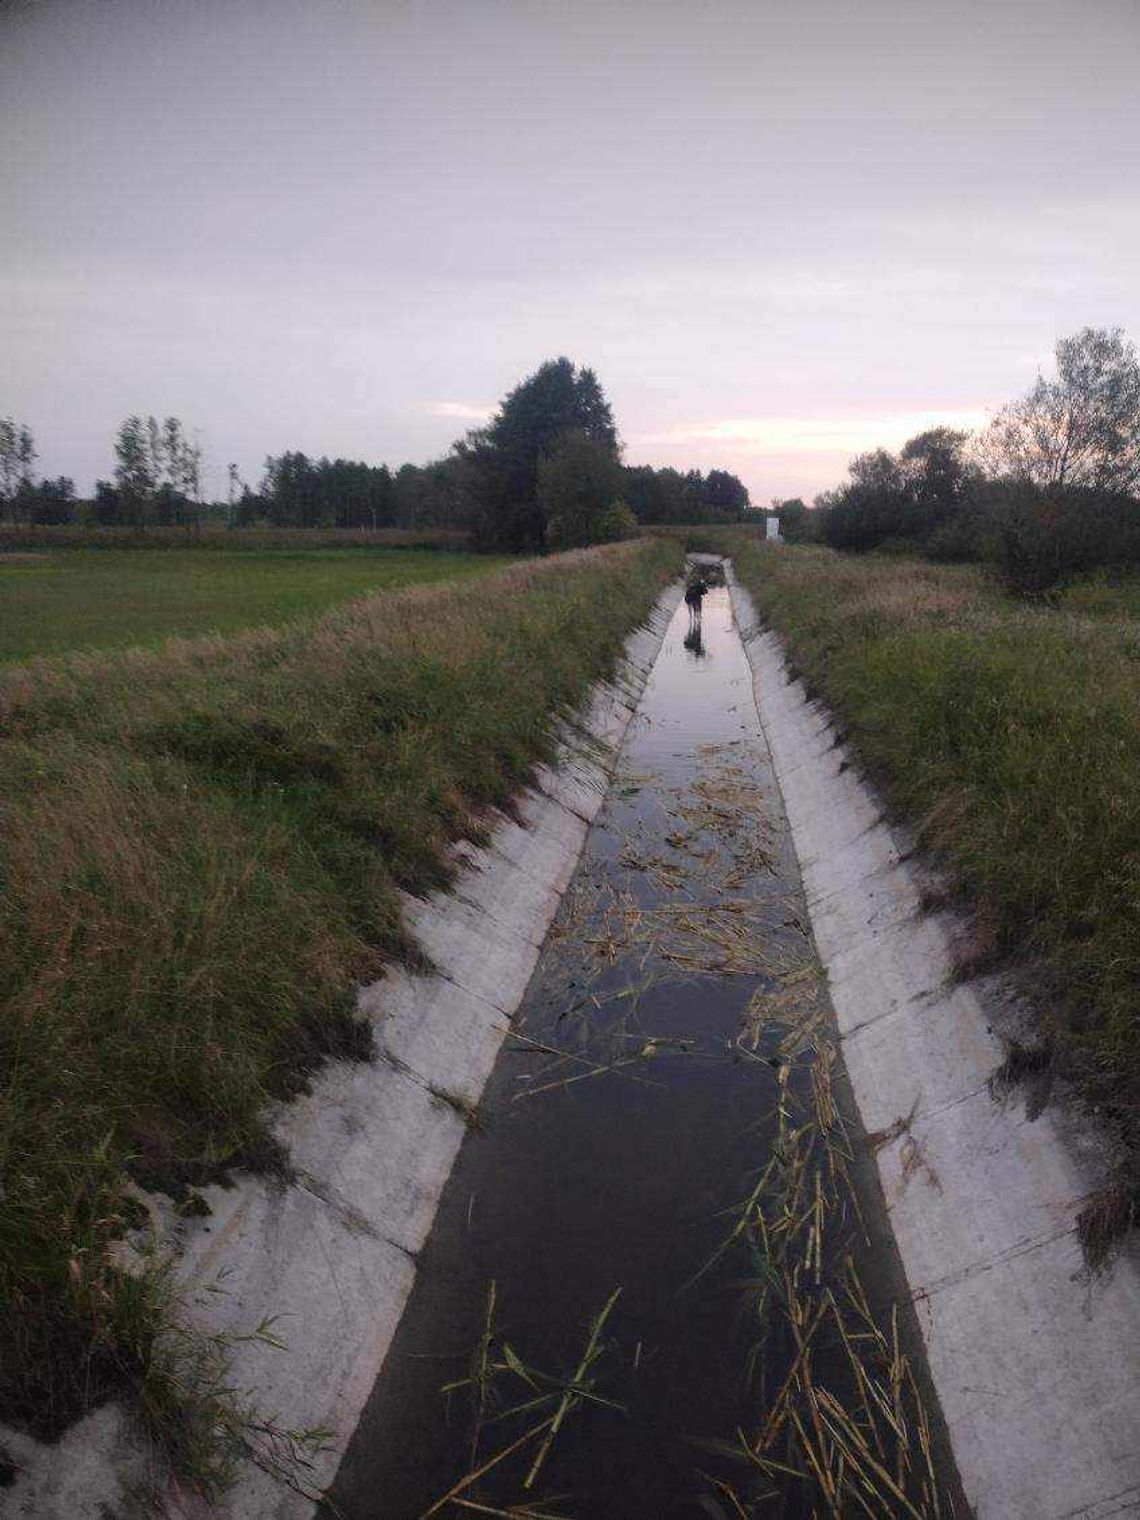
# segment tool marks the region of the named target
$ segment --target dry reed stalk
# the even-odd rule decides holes
[[[451,1502],[462,1509],[495,1516],[507,1517],[507,1520],[567,1520],[567,1516],[548,1511],[542,1511],[524,1507],[514,1507],[503,1509],[456,1496]]]
[[[543,1420],[474,1469],[466,1474],[426,1511],[422,1512],[419,1520],[428,1520],[503,1461],[547,1429],[549,1421]]]
[[[846,1243],[859,1212],[847,1165],[851,1151],[833,1084],[838,1056],[824,1032],[811,978],[792,976],[790,991],[801,990],[798,1023],[796,998],[780,996],[776,1006],[788,1029],[779,1043],[782,1058],[776,1072],[775,1135],[772,1154],[718,1255],[731,1244],[746,1238],[759,1265],[767,1264],[754,1291],[768,1341],[782,1333],[791,1337],[792,1358],[752,1437],[741,1435],[742,1454],[779,1486],[806,1487],[815,1513],[833,1518],[858,1513],[880,1520],[905,1515],[915,1520],[938,1520],[943,1512],[928,1420],[902,1342],[896,1304],[885,1327],[878,1324]],[[754,1002],[742,1039],[757,1039],[759,1021],[773,1016],[773,1002]]]
[[[521,1451],[530,1441],[538,1442],[521,1487],[530,1490],[568,1417],[583,1403],[620,1411],[623,1407],[597,1393],[593,1385],[595,1367],[607,1349],[601,1335],[622,1291],[617,1287],[591,1322],[585,1347],[573,1372],[567,1378],[553,1377],[528,1366],[506,1341],[494,1356],[496,1289],[494,1281],[488,1287],[483,1327],[467,1377],[444,1385],[442,1391],[446,1396],[466,1387],[474,1390],[474,1412],[469,1469],[419,1520],[428,1520],[448,1504],[496,1515],[531,1517],[535,1520],[567,1520],[530,1506],[528,1501],[502,1508],[469,1495],[468,1490],[507,1458]],[[487,1459],[478,1463],[478,1446],[494,1383],[505,1374],[518,1378],[533,1396],[502,1410],[494,1418],[504,1420],[553,1404],[553,1408],[545,1418]]]
[[[523,1487],[530,1490],[565,1419],[577,1402],[579,1387],[600,1353],[600,1335],[622,1289],[616,1288],[592,1325],[586,1348],[571,1380],[572,1388],[566,1390],[551,1421],[545,1438],[524,1480]]]

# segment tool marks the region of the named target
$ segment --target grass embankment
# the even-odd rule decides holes
[[[448,551],[361,546],[349,548],[267,547],[228,548],[191,548],[167,545],[165,552],[133,548],[0,552],[0,662],[86,649],[156,644],[173,635],[224,633],[257,626],[278,626],[373,590],[486,573],[506,560]]]
[[[830,550],[762,547],[740,536],[725,546],[764,617],[786,637],[793,666],[837,713],[857,753],[894,806],[917,827],[919,842],[945,859],[974,906],[976,959],[1016,958],[1033,977],[1043,1051],[1037,1058],[1070,1075],[1132,1155],[1125,1185],[1085,1215],[1086,1239],[1096,1256],[1105,1226],[1127,1222],[1140,1169],[1140,691],[1140,622],[1136,617],[1136,586],[1077,586],[1051,608],[1014,601],[974,567],[943,567],[891,557],[843,557]]]
[[[217,1417],[212,1404],[195,1412],[169,1339],[162,1277],[128,1278],[106,1253],[131,1216],[124,1177],[186,1197],[188,1188],[231,1167],[277,1165],[265,1106],[294,1092],[327,1053],[367,1057],[371,1035],[354,1017],[352,988],[391,958],[415,955],[401,926],[397,891],[442,885],[446,842],[479,833],[472,810],[507,800],[538,758],[551,754],[551,716],[579,701],[680,563],[675,546],[642,542],[515,565],[473,582],[372,595],[306,624],[111,656],[28,662],[0,672],[0,973],[5,1013],[0,1030],[0,1415],[49,1433],[108,1394],[133,1390],[176,1463],[194,1466],[195,1429]]]

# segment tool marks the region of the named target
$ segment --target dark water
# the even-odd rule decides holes
[[[551,1407],[502,1415],[552,1386],[505,1370],[493,1379],[475,1447],[472,1390],[441,1394],[443,1384],[466,1377],[483,1328],[489,1283],[495,1283],[496,1356],[506,1342],[526,1367],[569,1380],[586,1346],[591,1321],[619,1288],[588,1378],[596,1395],[621,1407],[583,1403],[568,1417],[529,1491],[521,1487],[537,1443],[494,1467],[465,1497],[501,1514],[513,1505],[592,1520],[673,1519],[727,1511],[706,1508],[716,1473],[740,1471],[704,1443],[732,1441],[738,1427],[753,1428],[763,1409],[754,1353],[761,1336],[746,1253],[731,1249],[717,1255],[773,1144],[777,1092],[769,1032],[742,1041],[753,994],[777,991],[812,954],[790,841],[752,699],[751,677],[724,589],[706,598],[700,647],[686,647],[687,612],[678,610],[624,748],[619,770],[516,1022],[487,1090],[485,1126],[469,1132],[423,1255],[414,1295],[331,1497],[340,1512],[357,1520],[413,1520],[466,1473],[523,1434]],[[864,1247],[873,1290],[890,1295],[894,1268],[883,1241]],[[810,1514],[790,1493],[757,1514]],[[766,1376],[780,1377],[768,1349]]]

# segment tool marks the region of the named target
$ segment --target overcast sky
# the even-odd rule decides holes
[[[1085,325],[1120,325],[1140,340],[1140,0],[745,0],[95,0],[0,0],[0,226],[4,287],[0,316],[0,412],[31,424],[45,474],[71,473],[83,491],[112,470],[111,435],[128,412],[176,414],[200,434],[210,491],[222,494],[228,460],[256,483],[265,454],[291,448],[395,464],[437,457],[543,359],[563,354],[595,368],[614,406],[628,461],[736,470],[759,502],[836,484],[851,454],[943,420],[968,425],[1030,384],[1059,336]]]

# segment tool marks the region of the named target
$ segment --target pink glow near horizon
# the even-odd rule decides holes
[[[965,427],[1028,386],[1059,336],[1085,325],[1120,325],[1140,339],[1137,65],[1140,61],[1140,7],[1117,0],[1002,0],[970,12],[924,0],[777,0],[549,7],[517,1],[316,6],[297,0],[198,0],[192,5],[59,2],[0,11],[0,129],[4,130],[5,290],[0,305],[6,368],[0,410],[33,426],[43,474],[71,473],[83,489],[111,470],[112,431],[128,412],[174,413],[199,432],[210,490],[221,493],[230,459],[255,480],[265,454],[288,448],[397,464],[437,456],[544,359],[563,354],[595,368],[613,404],[629,462],[734,470],[759,502],[836,485],[851,455],[941,422]]]

